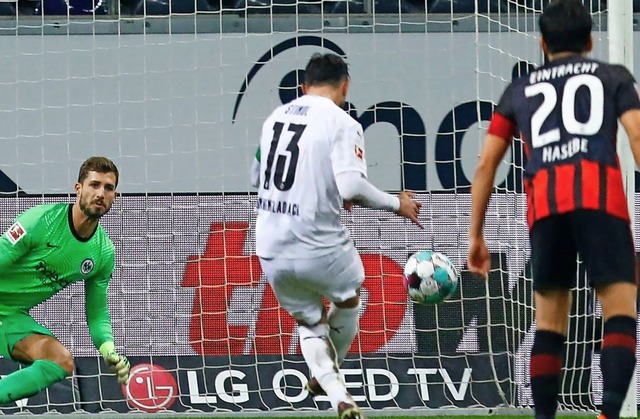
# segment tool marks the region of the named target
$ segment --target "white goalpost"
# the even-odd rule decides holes
[[[311,399],[303,388],[308,372],[299,351],[297,330],[292,320],[280,309],[261,272],[254,250],[255,194],[249,183],[249,169],[255,153],[261,124],[275,106],[295,98],[304,66],[313,52],[332,52],[346,57],[352,78],[347,111],[364,126],[369,180],[386,191],[415,190],[423,204],[421,214],[425,229],[419,230],[388,213],[358,208],[342,217],[363,259],[366,273],[359,333],[341,370],[349,388],[368,416],[395,415],[519,414],[532,412],[528,362],[534,329],[526,206],[522,183],[523,151],[518,139],[499,170],[485,229],[494,267],[486,284],[464,271],[470,212],[469,188],[480,146],[494,107],[509,81],[544,62],[539,48],[537,19],[546,0],[399,1],[189,0],[175,1],[96,0],[96,12],[74,15],[26,14],[24,1],[17,10],[8,5],[0,19],[0,228],[4,232],[18,213],[41,202],[70,201],[80,162],[93,154],[111,157],[120,169],[119,199],[102,222],[116,245],[116,267],[110,287],[109,301],[117,349],[131,358],[134,373],[128,386],[120,387],[100,362],[85,323],[82,286],[77,283],[31,311],[34,317],[51,329],[76,357],[74,376],[40,394],[0,408],[0,413],[98,413],[117,416],[131,412],[208,416],[235,414],[258,416],[330,415],[326,398]],[[602,320],[580,266],[580,285],[575,289],[560,400],[561,411],[592,415],[598,408],[602,386],[598,366]],[[459,291],[448,301],[435,307],[410,304],[402,280],[402,267],[410,254],[427,248],[447,254],[462,272]],[[594,18],[595,58],[622,63],[633,69],[632,0],[610,0],[607,8],[595,0],[587,1]],[[630,208],[635,209],[635,168],[624,137],[619,143]],[[636,385],[631,386],[623,417],[637,417]],[[17,364],[0,358],[0,376],[18,369]],[[68,0],[76,9],[85,0]]]
[[[609,57],[610,62],[624,65],[634,73],[634,58],[633,47],[634,43],[633,18],[633,0],[620,1],[608,0],[608,35]],[[618,132],[618,153],[624,176],[623,178],[632,226],[635,225],[635,214],[636,206],[635,202],[636,188],[635,181],[636,165],[624,129],[620,128]],[[637,403],[637,369],[636,369],[623,406],[621,417],[629,417],[636,418],[638,414]]]

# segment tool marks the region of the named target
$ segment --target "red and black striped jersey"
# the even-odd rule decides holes
[[[633,77],[625,67],[606,63],[576,55],[550,62],[523,77],[516,79],[506,88],[494,113],[488,132],[510,141],[518,130],[523,141],[526,159],[524,170],[524,184],[528,202],[528,220],[530,227],[537,221],[550,215],[566,213],[579,209],[599,210],[623,219],[629,219],[621,172],[616,149],[617,118],[630,109],[640,109],[640,102]]]

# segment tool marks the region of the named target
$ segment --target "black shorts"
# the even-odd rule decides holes
[[[622,282],[636,283],[635,250],[629,223],[621,219],[599,211],[585,210],[578,210],[570,213],[550,216],[535,222],[530,233],[532,274],[533,274],[533,290],[560,289],[569,289],[576,286],[578,253],[584,265],[589,285]]]

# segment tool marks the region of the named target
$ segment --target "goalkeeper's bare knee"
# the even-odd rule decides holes
[[[75,364],[73,356],[66,347],[63,346],[62,349],[58,348],[50,353],[47,353],[47,356],[39,359],[53,362],[65,371],[68,376],[73,374],[75,368]]]
[[[71,375],[75,368],[74,360],[73,356],[67,348],[60,342],[52,336],[40,334],[34,334],[24,338],[17,343],[12,350],[11,357],[16,361],[26,364],[31,364],[38,360],[50,361],[56,364],[65,371],[67,375]]]

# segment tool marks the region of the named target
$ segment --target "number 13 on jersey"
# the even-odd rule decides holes
[[[273,178],[274,186],[281,191],[287,191],[291,188],[295,180],[295,174],[298,161],[299,152],[298,143],[307,125],[290,123],[287,127],[287,132],[292,134],[291,138],[286,148],[288,155],[283,153],[278,153]],[[267,190],[271,188],[273,166],[279,142],[283,134],[285,124],[281,122],[275,122],[273,128],[273,137],[271,141],[264,174],[263,188]]]

